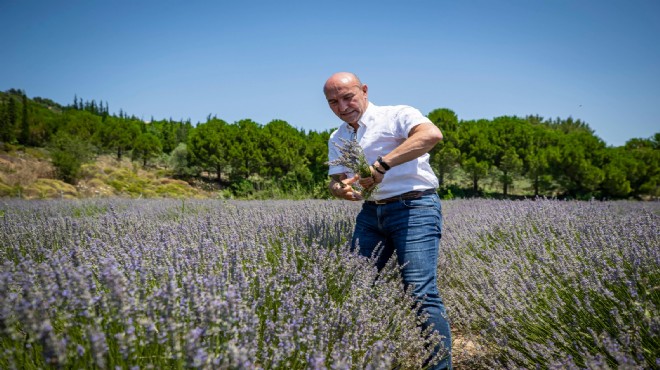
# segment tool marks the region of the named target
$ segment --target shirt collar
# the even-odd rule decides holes
[[[363,114],[360,118],[358,122],[359,125],[367,126],[367,125],[374,120],[370,119],[372,118],[374,114],[375,107],[369,100],[367,108]]]
[[[369,100],[367,108],[358,121],[358,126],[368,126],[368,123],[372,121],[371,117],[372,118],[374,114],[375,105],[373,105]],[[349,132],[353,132],[354,128],[349,124],[351,123],[344,122],[344,126]]]

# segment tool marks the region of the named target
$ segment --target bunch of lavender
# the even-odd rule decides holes
[[[332,166],[342,166],[347,168],[362,178],[370,177],[371,175],[370,165],[367,161],[364,152],[362,148],[356,140],[348,140],[340,138],[342,145],[334,144],[338,149],[341,155],[335,160],[326,162],[327,165]],[[377,185],[369,189],[365,189],[358,184],[353,185],[360,193],[365,200],[371,196],[373,192],[377,190]]]

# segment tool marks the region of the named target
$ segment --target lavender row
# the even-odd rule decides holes
[[[5,201],[0,210],[0,352],[0,368],[86,367],[90,362],[101,368],[374,368],[419,368],[427,346],[417,330],[410,299],[402,291],[395,267],[390,265],[379,280],[368,262],[348,252],[347,244],[359,203],[330,201],[226,202],[205,200],[114,200],[29,202]],[[444,228],[439,265],[440,288],[455,332],[454,359],[458,368],[653,368],[659,366],[660,244],[658,203],[462,200],[444,201]]]
[[[445,224],[443,240],[444,258],[440,264],[441,288],[450,308],[454,327],[470,339],[472,356],[463,363],[489,368],[614,369],[647,369],[660,367],[660,204],[633,202],[566,202],[545,200],[531,201],[458,200],[445,204]],[[460,349],[455,348],[455,352],[460,357]]]
[[[280,202],[230,202],[191,200],[114,200],[22,202],[4,201],[0,223],[0,368],[88,367],[90,363],[100,368],[317,368],[350,368],[419,367],[429,346],[420,334],[409,296],[401,292],[401,283],[393,265],[378,280],[370,262],[349,253],[346,243],[357,208],[340,202],[320,201]]]

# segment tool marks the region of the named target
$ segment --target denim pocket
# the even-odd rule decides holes
[[[410,199],[401,201],[406,208],[432,208],[439,207],[440,203],[438,195],[432,194],[416,199]]]

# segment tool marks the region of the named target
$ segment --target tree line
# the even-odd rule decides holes
[[[171,176],[187,179],[200,179],[243,197],[267,188],[276,188],[283,194],[295,194],[318,197],[326,196],[327,170],[327,143],[331,130],[319,132],[296,128],[282,120],[274,120],[263,125],[248,119],[230,123],[210,114],[205,121],[193,125],[190,120],[152,119],[145,121],[120,110],[119,114],[111,114],[107,102],[83,99],[75,95],[73,103],[65,106],[48,99],[37,97],[30,99],[23,90],[12,89],[0,93],[0,142],[6,145],[17,145],[48,148],[59,178],[74,185],[79,179],[81,165],[101,154],[111,154],[120,160],[125,156],[146,166],[158,166],[166,169]],[[448,196],[489,196],[485,185],[496,186],[500,196],[509,196],[513,185],[522,181],[529,184],[524,193],[529,196],[550,196],[586,199],[594,197],[610,199],[660,197],[660,132],[649,138],[633,138],[620,147],[607,146],[582,120],[570,118],[547,119],[533,115],[524,117],[508,116],[477,120],[460,120],[452,110],[442,107],[429,113],[428,118],[442,130],[445,139],[431,151],[431,163],[440,180],[442,193]],[[460,177],[469,179],[465,184],[455,180]]]
[[[434,149],[432,163],[441,179],[452,174],[458,166],[468,175],[472,183],[471,193],[478,195],[481,181],[493,178],[501,188],[501,194],[506,196],[515,179],[526,179],[530,185],[530,191],[532,196],[555,196],[584,199],[597,198],[618,199],[632,197],[641,198],[646,196],[657,197],[660,193],[660,133],[656,133],[653,137],[629,139],[622,147],[607,146],[585,122],[571,118],[563,119],[545,119],[539,116],[531,115],[526,117],[504,116],[491,119],[460,121],[450,109],[436,109],[427,116],[445,133],[445,140]]]

